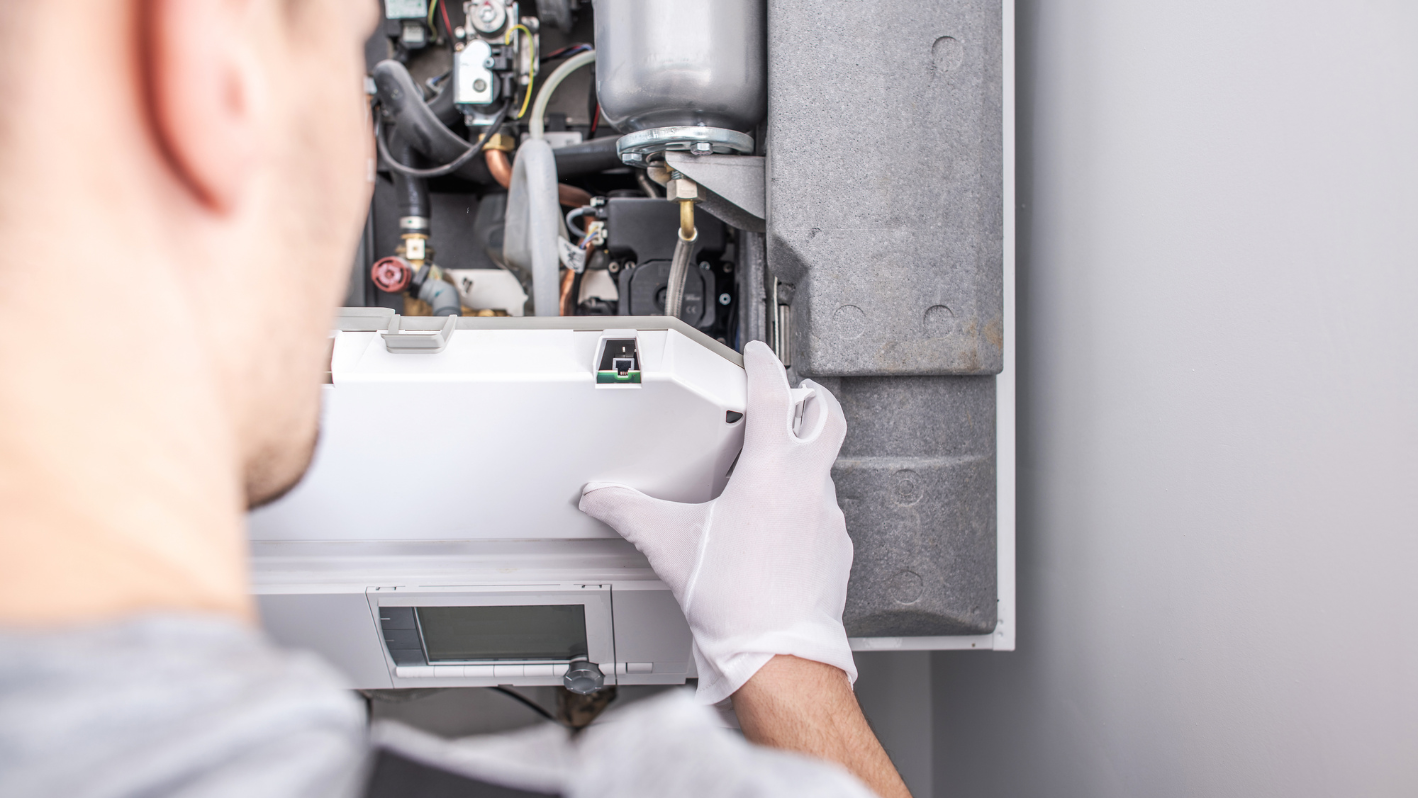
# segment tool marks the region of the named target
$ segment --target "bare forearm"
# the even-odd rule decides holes
[[[734,708],[745,736],[755,743],[814,756],[841,764],[884,798],[910,798],[910,793],[869,726],[842,671],[837,668],[813,661],[780,655],[773,658],[733,696]]]

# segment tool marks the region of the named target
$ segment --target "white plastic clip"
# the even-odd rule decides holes
[[[440,352],[446,347],[457,325],[458,316],[448,316],[441,329],[434,331],[410,331],[400,329],[402,316],[396,314],[391,319],[388,329],[381,334],[386,344],[387,351],[394,354],[432,354]]]

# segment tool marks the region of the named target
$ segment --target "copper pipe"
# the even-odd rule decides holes
[[[570,269],[565,269],[563,272],[560,285],[560,295],[559,297],[560,315],[565,316],[570,316],[575,315],[575,299],[571,295],[571,291],[574,281],[575,273]]]
[[[485,161],[492,176],[497,183],[504,188],[508,188],[511,182],[512,170],[506,152],[501,150],[489,149],[485,151]]]
[[[512,169],[506,153],[500,150],[489,149],[485,151],[485,159],[490,172],[497,183],[504,188],[510,188]],[[581,207],[590,204],[591,194],[582,189],[565,184],[558,184],[558,199],[560,205],[568,207]]]

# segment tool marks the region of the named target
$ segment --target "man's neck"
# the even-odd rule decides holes
[[[245,572],[244,503],[232,425],[200,346],[188,332],[199,320],[184,318],[180,302],[164,302],[181,289],[162,280],[178,271],[154,265],[159,255],[108,243],[104,251],[84,252],[85,242],[103,242],[103,231],[91,230],[40,272],[5,266],[12,279],[0,301],[0,318],[6,319],[6,345],[0,349],[0,625],[25,625],[92,622],[145,612],[211,612],[251,617]],[[63,312],[46,313],[31,293],[56,290],[55,274],[68,275],[62,286]]]

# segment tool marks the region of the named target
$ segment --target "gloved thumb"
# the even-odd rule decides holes
[[[581,511],[605,523],[633,542],[641,530],[652,528],[660,522],[666,510],[658,506],[666,503],[648,496],[633,488],[615,483],[591,482],[584,487],[579,506]]]
[[[612,527],[646,556],[657,575],[676,591],[683,587],[697,555],[697,544],[708,510],[709,504],[685,504],[653,498],[633,488],[615,483],[591,482],[584,487],[579,509]]]

